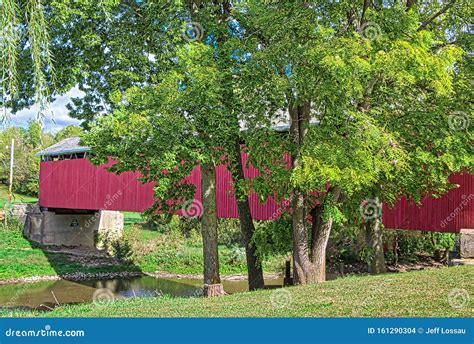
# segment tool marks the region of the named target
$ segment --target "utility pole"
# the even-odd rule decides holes
[[[11,205],[12,199],[12,195],[13,177],[14,157],[14,139],[12,139],[10,149],[11,156],[10,154],[10,171],[9,186],[9,190],[8,201]]]

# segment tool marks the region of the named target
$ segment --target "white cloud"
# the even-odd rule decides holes
[[[62,96],[60,96],[51,104],[49,109],[46,112],[46,116],[43,120],[45,131],[54,133],[69,125],[78,125],[82,122],[69,116],[69,112],[66,106],[72,97],[80,97],[85,94],[76,87]],[[37,119],[39,108],[38,104],[31,107],[18,112],[18,113],[9,115],[10,119],[7,125],[12,126],[26,127],[28,124],[28,120]]]

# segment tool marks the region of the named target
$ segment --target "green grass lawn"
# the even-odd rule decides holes
[[[135,298],[115,301],[97,305],[88,304],[61,306],[48,313],[23,311],[12,314],[16,316],[81,317],[473,317],[473,286],[474,268],[466,265],[461,267],[449,267],[413,272],[372,276],[346,277],[316,285],[291,287],[283,289],[266,290],[236,294],[217,298]],[[448,296],[453,289],[463,289],[470,294],[470,300],[461,308],[453,308],[448,301]]]
[[[17,194],[15,192],[12,199],[12,203],[33,203],[37,202],[37,198],[35,197]],[[0,208],[3,209],[5,205],[8,201],[8,186],[4,185],[5,184],[0,184]]]

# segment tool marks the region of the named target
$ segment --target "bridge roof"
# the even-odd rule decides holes
[[[59,155],[65,154],[80,153],[87,152],[91,150],[89,147],[81,146],[80,143],[80,137],[72,137],[63,140],[49,147],[44,150],[37,153],[38,156],[42,156]]]

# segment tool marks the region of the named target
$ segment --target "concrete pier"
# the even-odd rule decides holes
[[[464,259],[474,259],[474,229],[461,229],[460,234],[460,257]]]
[[[110,238],[113,237],[118,238],[122,235],[124,220],[122,212],[102,210],[90,213],[84,213],[72,211],[56,211],[44,210],[39,212],[32,212],[27,214],[25,223],[24,232],[25,236],[31,240],[39,243],[43,245],[48,245],[70,247],[101,248],[99,238],[104,237]]]

